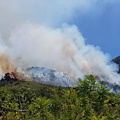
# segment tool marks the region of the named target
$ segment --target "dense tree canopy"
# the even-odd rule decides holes
[[[120,120],[120,94],[109,93],[109,89],[99,83],[96,83],[96,78],[93,76],[85,76],[84,80],[80,79],[79,80],[79,84],[74,88],[70,88],[56,87],[44,85],[36,84],[38,83],[28,82],[16,81],[12,83],[8,83],[0,82],[0,119],[17,120],[23,119],[28,120]]]

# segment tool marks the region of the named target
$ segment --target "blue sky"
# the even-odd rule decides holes
[[[96,46],[100,46],[101,50],[105,53],[109,53],[111,56],[113,58],[120,55],[120,3],[114,3],[110,4],[106,4],[105,8],[104,9],[101,14],[96,15],[96,14],[83,15],[82,17],[80,16],[75,17],[71,23],[75,23],[79,28],[79,29],[82,34],[86,39],[86,43],[92,44]]]

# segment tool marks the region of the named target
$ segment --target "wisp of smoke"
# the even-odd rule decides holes
[[[24,11],[28,17],[21,13],[22,9],[17,9],[17,7],[9,10],[9,8],[12,8],[12,1],[6,12],[0,12],[2,15],[0,22],[1,29],[2,33],[2,37],[0,42],[5,43],[0,45],[0,63],[1,73],[10,72],[15,72],[20,70],[24,73],[23,69],[34,66],[40,67],[44,67],[55,70],[58,72],[66,73],[70,77],[78,78],[82,78],[86,75],[94,75],[98,77],[102,81],[106,81],[112,83],[120,84],[120,77],[117,73],[117,69],[118,69],[117,65],[113,64],[114,63],[109,63],[108,55],[104,54],[99,47],[95,47],[91,45],[87,45],[83,37],[79,31],[76,25],[69,25],[65,23],[60,27],[55,27],[57,23],[61,24],[65,20],[73,16],[72,13],[74,13],[76,9],[80,8],[81,11],[86,11],[91,8],[89,4],[96,5],[98,0],[93,1],[91,0],[87,0],[79,2],[80,1],[73,2],[69,5],[66,6],[66,2],[62,1],[63,2],[55,2],[54,0],[56,6],[59,5],[65,9],[66,7],[68,11],[65,15],[64,12],[60,12],[58,8],[50,5],[46,7],[47,0],[44,2],[42,1],[40,2],[42,6],[39,8],[40,12],[40,16],[41,20],[39,24],[31,22],[25,22],[23,23],[19,21],[32,21],[33,13],[30,18],[29,13],[29,8],[34,2],[30,0],[30,6],[28,7],[25,2],[18,2],[22,6],[23,4],[23,11],[25,8],[28,10]],[[5,6],[0,8],[2,11],[7,8],[7,0],[5,2],[2,0],[0,3]],[[14,16],[18,16],[16,14],[20,15],[22,14],[22,18],[18,19]],[[43,13],[44,7],[49,9],[46,9],[46,13],[44,16]],[[11,26],[7,20],[13,21]],[[52,21],[52,24],[48,26],[48,21]],[[60,18],[56,17],[59,12]],[[54,12],[56,16],[51,17]],[[46,21],[48,17],[51,20]],[[38,18],[34,16],[34,20]],[[15,20],[16,21],[14,26],[13,24]],[[3,28],[10,28],[8,30]],[[15,2],[16,6],[19,5]],[[10,16],[6,16],[10,13]],[[17,10],[15,14],[15,12],[16,8]],[[64,15],[66,17],[64,20]],[[7,19],[7,17],[10,18],[11,19]],[[45,19],[45,23],[43,22]],[[35,11],[32,12],[35,13]],[[53,27],[50,26],[53,25]]]

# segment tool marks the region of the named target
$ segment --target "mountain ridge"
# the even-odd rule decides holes
[[[119,67],[118,73],[120,73],[120,56],[117,57],[112,60],[112,62],[116,63]]]

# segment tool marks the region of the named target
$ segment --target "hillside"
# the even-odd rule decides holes
[[[104,86],[98,83],[97,84],[94,76],[85,76],[87,77],[83,80],[79,79],[80,84],[78,84],[75,88],[63,87],[56,87],[29,82],[22,81],[6,82],[0,82],[0,110],[1,108],[0,115],[0,119],[3,120],[54,120],[103,120],[118,120],[120,117],[119,110],[120,112],[120,94],[109,93],[109,89],[108,89]]]
[[[79,83],[74,88],[68,87],[56,87],[54,86],[35,83],[36,82],[21,81],[15,77],[16,78],[10,77],[10,73],[6,73],[4,78],[0,81],[0,120],[119,120],[120,116],[119,112],[120,110],[120,94],[116,94],[114,93],[118,93],[114,91],[119,90],[119,86],[115,85],[110,85],[110,83],[102,83],[103,81],[100,83],[96,82],[96,78],[94,76],[90,75],[91,76],[85,76],[84,80],[80,79],[79,78]],[[120,57],[118,57],[112,60],[112,61],[116,63],[120,66]],[[108,89],[108,85],[112,87],[112,89]],[[33,70],[33,67],[32,69],[29,70]],[[119,72],[120,74],[120,69]],[[52,73],[54,72],[53,70]]]
[[[119,72],[120,74],[120,56],[119,56],[115,58],[111,61],[117,63],[119,66],[118,74]]]

